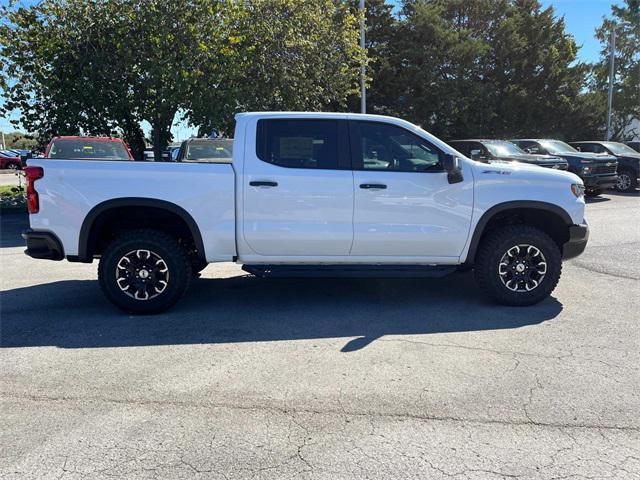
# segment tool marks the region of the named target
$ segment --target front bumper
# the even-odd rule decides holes
[[[611,174],[613,175],[594,176],[586,177],[582,177],[583,182],[586,189],[605,189],[613,187],[617,184],[617,174]]]
[[[563,245],[562,258],[565,260],[576,257],[583,253],[587,244],[589,236],[589,229],[586,220],[583,224],[577,225],[573,225],[569,227],[569,240]]]
[[[22,232],[22,237],[25,239],[27,247],[25,254],[33,258],[55,260],[62,260],[64,257],[64,251],[61,242],[53,233],[49,232],[36,231],[29,229]]]

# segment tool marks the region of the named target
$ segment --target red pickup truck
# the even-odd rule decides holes
[[[107,137],[60,136],[52,139],[48,145],[45,154],[45,158],[93,160],[105,160],[109,161],[130,160],[134,160],[133,156],[127,144],[121,138]]]

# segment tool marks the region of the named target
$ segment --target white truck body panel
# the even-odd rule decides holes
[[[29,159],[29,165],[44,167],[45,175],[35,184],[40,198],[40,212],[30,216],[32,230],[53,232],[62,242],[65,255],[77,255],[81,227],[88,213],[102,202],[120,198],[147,198],[170,202],[187,211],[200,229],[207,262],[236,260],[247,264],[340,264],[459,264],[466,260],[473,234],[483,214],[503,202],[536,201],[554,205],[568,214],[574,224],[583,223],[585,201],[571,193],[571,184],[582,184],[581,179],[570,173],[524,165],[483,164],[468,159],[443,142],[416,126],[399,119],[372,115],[276,112],[241,114],[237,116],[232,164],[117,162]],[[445,152],[459,156],[464,179],[461,183],[449,184],[446,173],[331,170],[285,168],[262,161],[256,155],[256,127],[258,120],[268,118],[350,119],[382,122],[400,126],[427,140]],[[360,190],[359,184],[381,182],[389,186],[384,190]],[[251,181],[274,181],[278,188],[249,186]]]
[[[87,215],[93,208],[106,201],[121,198],[144,198],[168,201],[181,207],[189,213],[200,229],[205,249],[206,259],[210,262],[231,261],[235,255],[235,204],[234,200],[233,167],[229,164],[166,163],[152,162],[86,161],[49,159],[30,159],[28,165],[44,167],[45,175],[36,185],[40,200],[40,212],[30,216],[31,229],[54,232],[62,242],[66,255],[78,255],[79,232]]]

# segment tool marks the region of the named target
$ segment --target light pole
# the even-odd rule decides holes
[[[611,31],[610,44],[610,70],[609,74],[608,95],[607,121],[606,134],[606,141],[610,140],[611,136],[611,123],[612,107],[613,89],[615,66],[615,46],[616,38],[615,23]]]
[[[366,68],[365,63],[363,58],[361,65],[360,79],[361,99],[361,113],[366,113],[366,87],[365,82]],[[359,6],[360,10],[360,45],[363,53],[365,49],[365,0],[360,0]]]

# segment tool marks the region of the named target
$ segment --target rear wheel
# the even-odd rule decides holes
[[[10,162],[6,164],[6,168],[10,170],[14,170],[15,171],[20,169],[20,165],[18,163],[14,162]]]
[[[171,236],[159,231],[145,229],[128,231],[117,237],[105,250],[100,261],[98,272],[100,286],[107,298],[119,308],[129,313],[140,314],[158,313],[166,310],[175,304],[182,296],[188,287],[191,277],[191,266],[186,253]]]
[[[535,304],[548,297],[555,288],[560,278],[562,263],[560,250],[557,244],[544,232],[534,227],[523,225],[512,225],[495,230],[487,235],[480,247],[476,259],[474,270],[476,281],[482,291],[495,300],[505,305],[522,306]]]
[[[624,169],[620,171],[619,170],[617,180],[616,189],[621,192],[631,192],[635,190],[637,186],[637,178],[635,173],[630,170]]]

